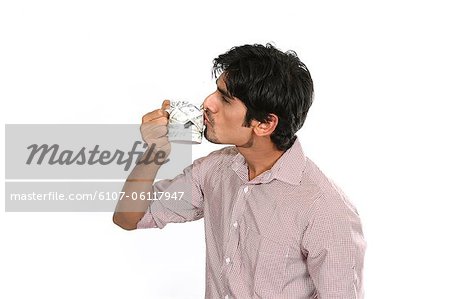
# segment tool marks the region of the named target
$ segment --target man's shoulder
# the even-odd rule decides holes
[[[355,207],[349,199],[347,195],[335,181],[328,176],[313,162],[307,158],[307,164],[303,179],[303,183],[308,186],[309,189],[312,189],[316,192],[312,192],[315,196],[311,200],[313,201],[310,203],[318,209],[333,209],[336,211],[345,211],[350,210],[354,212],[357,212]]]

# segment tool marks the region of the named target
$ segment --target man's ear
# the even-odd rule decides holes
[[[254,126],[253,126],[255,134],[259,136],[270,136],[274,130],[275,130],[278,123],[278,117],[274,114],[269,114],[268,120],[265,122],[254,121]]]

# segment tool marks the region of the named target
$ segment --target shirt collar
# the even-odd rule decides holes
[[[261,174],[250,182],[255,184],[260,183],[268,183],[275,179],[294,185],[300,184],[303,172],[306,166],[306,158],[304,154],[300,143],[297,137],[293,145],[283,153],[283,154],[270,169]],[[233,158],[231,167],[241,179],[247,182],[248,180],[248,168],[244,157],[236,149],[236,156]]]

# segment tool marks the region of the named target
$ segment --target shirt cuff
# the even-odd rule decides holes
[[[137,224],[137,229],[154,228],[158,228],[158,226],[152,215],[148,209],[145,214],[142,218]]]

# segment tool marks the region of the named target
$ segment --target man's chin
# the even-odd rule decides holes
[[[216,139],[208,137],[205,135],[205,137],[204,137],[208,142],[216,144],[221,144],[221,142],[220,142]]]
[[[204,138],[211,143],[218,144],[223,144],[214,136],[210,136],[210,135],[207,129],[205,127],[204,134]]]

